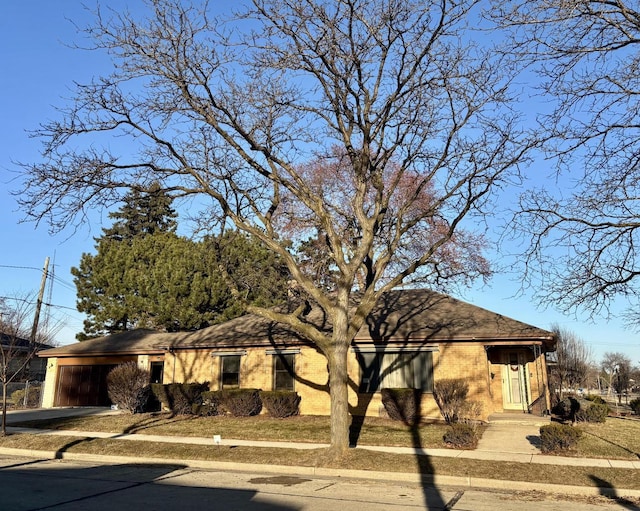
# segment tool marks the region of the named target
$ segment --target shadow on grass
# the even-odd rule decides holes
[[[599,489],[600,494],[608,499],[615,500],[617,504],[621,506],[626,509],[632,510],[636,510],[640,509],[634,503],[627,499],[618,495],[616,488],[609,482],[594,475],[589,475],[590,479],[596,483]]]
[[[422,415],[420,393],[414,394],[415,410],[411,412],[411,416],[406,416],[402,415],[409,408],[398,407],[398,411],[401,415],[401,420],[409,429],[411,437],[412,445],[416,453],[415,457],[417,465],[426,509],[449,509],[449,504],[445,503],[444,499],[435,485],[435,468],[432,463],[430,457],[424,453],[420,431],[420,419]],[[366,417],[364,413],[361,415],[352,415],[352,423],[350,429],[350,447],[356,447],[358,439],[362,431]],[[366,410],[369,403],[360,403],[359,401],[358,406],[361,410]],[[359,399],[363,396],[366,400],[366,396],[359,395]]]
[[[640,453],[639,453],[628,448],[607,438],[597,435],[592,432],[588,431],[584,431],[583,435],[584,434],[592,436],[608,444],[616,447],[624,451],[637,458],[640,458]]]

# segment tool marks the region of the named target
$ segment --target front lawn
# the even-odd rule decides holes
[[[283,419],[274,419],[263,415],[239,418],[227,416],[201,417],[195,416],[173,416],[167,413],[130,414],[115,414],[24,422],[15,425],[46,429],[107,432],[114,433],[147,434],[174,436],[202,437],[209,438],[216,434],[228,439],[328,443],[331,434],[329,417],[319,416],[300,416]],[[444,448],[443,436],[448,427],[443,424],[424,424],[417,427],[410,427],[398,422],[387,419],[366,417],[358,438],[358,445],[376,445],[429,448]]]

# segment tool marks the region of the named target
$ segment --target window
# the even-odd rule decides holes
[[[295,354],[281,354],[275,354],[273,358],[273,369],[274,375],[273,386],[274,390],[294,390],[294,379],[295,371],[294,360]]]
[[[221,356],[221,388],[239,388],[240,384],[239,378],[240,376],[240,365],[241,355],[229,355],[227,356]]]
[[[418,352],[359,352],[357,356],[361,369],[361,379],[359,391],[363,393],[372,393],[384,388],[413,388],[428,392],[433,392],[433,360],[431,351],[422,351]]]
[[[164,362],[151,362],[150,367],[150,377],[151,383],[163,383],[163,378]]]

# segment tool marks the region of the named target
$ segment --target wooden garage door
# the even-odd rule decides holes
[[[116,365],[77,365],[73,366],[59,366],[58,381],[55,403],[55,406],[109,406],[111,402],[108,396],[106,379],[109,372]]]

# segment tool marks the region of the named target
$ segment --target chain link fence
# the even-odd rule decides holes
[[[8,384],[7,389],[7,404],[13,408],[37,408],[41,407],[42,397],[43,382],[37,381],[28,381],[26,382],[13,382]]]

